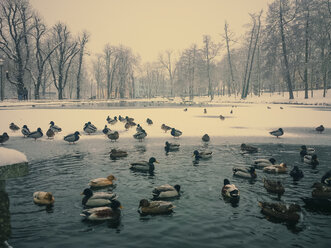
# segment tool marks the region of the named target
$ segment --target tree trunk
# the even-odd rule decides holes
[[[227,85],[228,91],[228,96],[231,96],[231,84],[235,83],[234,82],[234,79],[232,65],[230,52],[229,43],[228,31],[227,26],[228,26],[226,22],[225,21],[225,26],[224,30],[225,28],[226,42],[228,58],[229,68],[230,69],[231,81],[228,82],[228,87]]]

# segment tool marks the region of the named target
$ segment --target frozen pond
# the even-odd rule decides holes
[[[330,168],[331,146],[331,120],[329,108],[311,108],[282,105],[240,105],[236,107],[228,106],[207,107],[207,114],[203,113],[203,107],[188,107],[188,111],[184,112],[184,107],[163,108],[109,109],[65,109],[17,108],[0,110],[0,133],[8,132],[11,139],[3,146],[18,150],[25,153],[29,161],[30,170],[27,176],[6,181],[6,191],[9,195],[12,235],[8,242],[14,247],[107,247],[111,246],[126,247],[227,247],[231,246],[264,247],[267,242],[272,243],[274,247],[306,247],[310,245],[321,247],[328,247],[330,238],[330,214],[302,208],[300,223],[295,226],[279,223],[271,222],[262,214],[257,201],[280,201],[305,206],[300,197],[309,197],[312,191],[311,186]],[[87,187],[89,180],[99,177],[106,177],[111,173],[118,178],[115,190],[123,207],[120,223],[103,222],[97,223],[82,221],[80,214],[82,209],[80,192]],[[286,162],[290,169],[296,164],[303,170],[305,177],[295,184],[289,175],[268,175],[259,170],[257,180],[251,181],[232,177],[232,167],[251,165],[254,158],[272,156],[279,162]],[[165,183],[181,185],[182,191],[181,196],[173,201],[176,210],[170,215],[152,216],[140,216],[137,211],[140,200],[144,198],[150,199],[153,188]],[[132,139],[136,128],[125,131],[123,122],[109,127],[120,132],[120,139],[116,142],[112,142],[101,133],[108,115],[112,117],[119,114],[132,117],[144,127],[148,134],[147,138],[142,142]],[[15,133],[9,130],[9,123],[13,122],[21,127],[25,124],[32,130],[41,127],[45,135],[51,119],[64,130],[52,140],[42,139],[35,141],[23,138],[20,131]],[[225,202],[221,196],[221,190],[224,178],[228,178],[240,189],[241,197],[237,207]],[[164,133],[160,128],[162,122],[183,131],[183,136],[175,142],[181,145],[179,151],[166,154],[163,147],[165,141],[174,141],[169,133]],[[299,157],[300,145],[314,146],[321,164],[315,169],[301,162]],[[160,163],[155,165],[155,175],[133,172],[129,170],[129,163],[135,161],[148,160],[153,155]],[[50,209],[34,205],[31,196],[36,191],[51,191],[55,197],[55,205]],[[280,198],[266,191],[262,182],[263,177],[280,179],[285,187],[285,194]],[[192,154],[195,149],[213,151],[213,159],[193,163]],[[63,136],[77,130],[83,134],[76,145],[69,145],[63,141]],[[252,155],[240,155],[240,143],[251,144],[259,148],[259,153]],[[128,151],[128,157],[114,161],[109,158],[109,152],[113,147]],[[92,135],[85,135],[82,130],[83,124],[89,120],[98,127],[99,133]],[[285,130],[285,135],[277,139],[267,133],[280,127]],[[208,144],[201,142],[201,136],[206,133],[210,134],[211,140]],[[317,134],[314,128],[322,124],[327,128],[323,134]],[[147,116],[155,123],[150,127],[146,123]],[[226,118],[223,122],[219,117],[220,113]]]

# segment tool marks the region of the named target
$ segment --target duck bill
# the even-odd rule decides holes
[[[119,208],[122,209],[124,208],[121,204]]]

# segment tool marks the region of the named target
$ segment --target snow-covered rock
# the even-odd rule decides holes
[[[5,180],[9,178],[12,178],[25,175],[28,173],[28,161],[25,155],[17,150],[0,147],[0,180]]]

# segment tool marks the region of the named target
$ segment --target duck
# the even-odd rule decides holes
[[[202,141],[207,142],[211,141],[210,140],[210,138],[208,134],[204,134],[202,137]]]
[[[193,158],[194,156],[196,160],[203,159],[208,159],[212,157],[212,152],[200,152],[197,150],[196,149],[193,153]]]
[[[233,176],[239,177],[247,179],[255,179],[257,176],[256,172],[254,167],[245,168],[247,167],[235,167],[231,170],[233,170]]]
[[[280,108],[282,111],[284,109],[281,105]]]
[[[76,132],[68,135],[64,137],[64,140],[70,143],[73,143],[79,140],[80,133],[77,131]]]
[[[30,131],[28,127],[26,126],[28,125],[24,125],[21,130],[22,133],[24,137],[27,137],[30,133]]]
[[[284,194],[285,190],[284,186],[282,185],[280,181],[276,181],[268,179],[263,178],[264,187],[265,187],[267,191],[273,193],[278,193],[276,194],[280,195]]]
[[[281,128],[280,128],[277,130],[269,132],[270,134],[277,137],[278,139],[278,137],[283,135],[284,133],[283,129]]]
[[[118,131],[113,131],[115,132],[112,132],[108,134],[108,138],[112,141],[117,141],[115,140],[119,139],[119,135]]]
[[[87,207],[98,207],[105,206],[111,204],[112,199],[113,201],[117,197],[115,193],[100,192],[96,192],[94,193],[90,188],[86,188],[86,189],[80,194],[85,196],[84,197],[82,200],[82,205],[86,206]]]
[[[294,222],[298,222],[300,218],[300,215],[296,212],[301,211],[301,210],[300,206],[296,204],[292,204],[288,205],[281,203],[277,203],[259,202],[258,204],[261,209],[262,213],[268,216],[284,221]]]
[[[186,108],[184,108],[184,112],[185,112],[189,109]]]
[[[126,122],[126,119],[124,118],[120,115],[119,114],[118,120],[121,122]]]
[[[225,120],[225,117],[222,115],[219,116],[221,120]]]
[[[315,167],[318,165],[319,165],[319,160],[318,162],[317,155],[315,154],[311,155],[305,155],[304,158],[304,162]]]
[[[54,197],[51,192],[47,192],[39,191],[33,193],[33,200],[35,204],[42,205],[50,205],[54,203]]]
[[[172,129],[171,127],[164,124],[162,124],[161,127],[161,129],[165,131],[166,132]]]
[[[204,108],[204,114],[208,113],[207,112],[206,108]]]
[[[111,149],[110,154],[110,158],[113,159],[124,157],[125,157],[129,154],[127,152],[122,150],[116,149]]]
[[[181,186],[177,184],[173,186],[172,186],[168,184],[164,184],[166,185],[160,185],[162,186],[155,187],[152,193],[153,195],[153,199],[162,199],[175,197],[179,196]]]
[[[55,133],[61,132],[63,130],[61,128],[56,125],[55,124],[52,120],[49,124],[50,124],[50,129]]]
[[[232,111],[231,109],[230,114],[233,114],[233,110]]]
[[[174,138],[177,137],[177,138],[182,135],[182,132],[181,131],[174,128],[171,129],[171,134]]]
[[[114,119],[110,119],[108,122],[109,124],[114,125],[116,124],[118,120],[117,121],[117,116],[115,116]],[[108,115],[108,117],[109,117],[109,116]]]
[[[111,120],[110,116],[107,116],[106,120],[108,123],[109,125]]]
[[[230,181],[228,179],[224,179],[224,186],[222,188],[222,196],[227,198],[235,200],[239,200],[240,194],[239,190],[238,189],[234,184],[230,184]]]
[[[278,165],[274,165],[268,166],[264,168],[263,169],[264,172],[269,173],[286,173],[287,171],[287,165],[284,163],[282,163]]]
[[[120,217],[121,213],[120,209],[122,209],[123,208],[121,204],[117,199],[111,201],[110,206],[111,207],[101,207],[91,208],[83,210],[80,216],[82,216],[86,219],[92,221],[100,221],[117,219]]]
[[[143,131],[138,132],[132,136],[134,137],[134,138],[140,141],[142,141],[147,135],[146,131],[145,130],[141,130]]]
[[[175,207],[172,203],[173,202],[161,201],[149,201],[146,199],[142,199],[139,204],[139,208],[142,214],[162,214],[171,213]]]
[[[314,183],[312,187],[315,189],[312,192],[312,197],[318,199],[331,199],[331,186],[327,185],[326,184],[317,182],[318,183]]]
[[[49,128],[46,133],[46,135],[48,138],[49,139],[53,138],[55,135],[55,131],[54,133],[53,129]]]
[[[173,151],[178,151],[180,146],[180,144],[173,143],[169,143],[167,140],[165,143],[165,147],[164,147],[166,152]]]
[[[92,188],[99,188],[104,187],[111,186],[115,183],[112,181],[118,180],[111,174],[106,178],[97,178],[90,181],[88,185]]]
[[[15,124],[14,123],[10,123],[10,125],[9,127],[12,131],[16,131],[20,129],[20,127],[19,127]]]
[[[0,135],[0,144],[2,144],[9,140],[9,137],[7,133],[5,132],[4,131],[3,135]]]
[[[321,125],[315,128],[315,129],[318,133],[322,133],[325,129],[323,125]]]
[[[267,106],[267,109],[271,109],[271,107],[269,106]]]
[[[301,147],[300,154],[301,158],[304,158],[305,155],[313,155],[315,153],[315,149],[313,148],[307,148],[306,145],[302,145]]]
[[[302,169],[301,171],[297,165],[295,165],[291,171],[290,174],[291,178],[292,177],[294,181],[297,181],[304,177],[304,175],[302,171]]]
[[[152,125],[153,123],[153,121],[151,119],[147,118],[146,121],[148,125]]]
[[[324,174],[321,179],[321,183],[322,183],[328,186],[331,186],[331,170],[330,170]]]
[[[136,128],[137,133],[138,132],[142,132],[144,130],[140,124],[138,124]]]
[[[36,131],[29,133],[30,134],[26,137],[30,138],[34,138],[35,140],[42,137],[43,135],[43,133],[40,127],[39,129],[38,127],[37,131]]]
[[[127,116],[126,115],[125,120],[128,122],[134,122],[134,118],[131,118]]]
[[[108,125],[105,125],[104,129],[101,131],[106,135],[108,135],[111,131],[111,129],[106,126]]]
[[[131,127],[130,123],[126,122],[124,128],[125,126],[126,131],[127,130]]]
[[[83,130],[89,135],[92,133],[95,133],[97,129],[96,128],[93,124],[90,123],[92,122],[87,122],[89,123],[85,123]]]
[[[241,143],[241,149],[242,153],[256,153],[258,152],[258,148],[248,145],[247,146],[244,142],[242,145]]]
[[[135,171],[148,172],[152,173],[154,171],[155,167],[154,168],[154,163],[160,163],[153,157],[151,157],[148,162],[146,161],[142,161],[130,163],[130,169]]]
[[[254,160],[254,164],[255,168],[259,169],[263,169],[263,168],[268,166],[275,165],[276,160],[274,158],[271,158],[267,159],[258,159]]]

